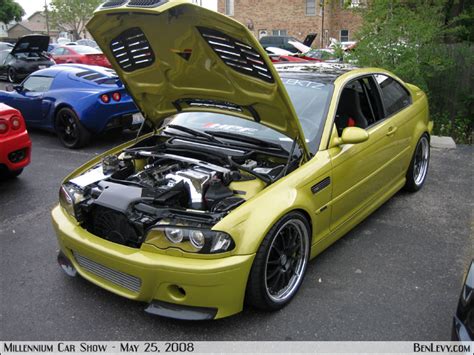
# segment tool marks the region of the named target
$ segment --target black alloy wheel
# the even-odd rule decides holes
[[[56,115],[55,126],[56,132],[60,140],[64,146],[71,149],[75,149],[80,148],[84,146],[89,142],[90,138],[90,133],[84,127],[79,120],[76,113],[71,109],[66,107],[59,110]]]
[[[256,307],[265,310],[276,310],[282,308],[292,300],[302,283],[306,270],[309,258],[311,228],[305,216],[299,212],[291,212],[276,223],[264,239],[256,255],[249,278],[247,289],[246,302]]]

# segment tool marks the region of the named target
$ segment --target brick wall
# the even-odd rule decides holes
[[[234,0],[234,18],[249,27],[254,27],[250,30],[258,37],[265,30],[270,36],[274,30],[286,30],[287,34],[303,40],[308,33],[314,32],[319,34],[313,45],[319,48],[321,39],[323,16],[321,16],[320,1],[316,0],[316,15],[306,15],[306,0]],[[339,40],[340,38],[339,34],[341,29],[349,30],[349,39],[352,40],[356,31],[360,26],[362,20],[359,15],[350,10],[341,9],[340,5],[340,1],[334,1],[333,4],[325,6],[324,17],[324,28],[328,35]],[[218,11],[225,14],[225,0],[218,0]],[[327,46],[326,42],[323,46]]]

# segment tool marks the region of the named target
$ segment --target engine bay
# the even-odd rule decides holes
[[[179,224],[210,228],[236,208],[271,184],[298,167],[298,159],[285,150],[272,147],[258,147],[253,144],[216,144],[177,137],[152,136],[117,154],[105,156],[99,164],[66,183],[63,187],[74,200],[74,214],[79,223],[92,234],[117,243],[133,247],[140,247],[144,240],[149,229],[165,220]]]

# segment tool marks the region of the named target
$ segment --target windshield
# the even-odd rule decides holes
[[[281,78],[286,88],[297,114],[310,150],[314,154],[318,149],[329,101],[333,88],[332,84],[307,80],[303,80],[291,78]],[[198,112],[176,114],[166,123],[171,124],[184,126],[195,130],[211,132],[226,132],[248,136],[279,144],[288,151],[292,144],[292,140],[288,137],[272,129],[258,123],[237,117],[218,113]]]

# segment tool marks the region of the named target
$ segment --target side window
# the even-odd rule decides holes
[[[52,77],[36,76],[30,76],[23,84],[23,88],[25,91],[34,92],[43,92],[48,91],[52,83],[53,79]]]
[[[411,98],[409,94],[405,88],[399,83],[395,80],[385,75],[379,74],[374,76],[381,90],[382,96],[382,100],[385,108],[385,112],[387,117],[392,115],[400,111],[411,104]]]
[[[339,135],[341,135],[343,130],[347,127],[357,127],[365,129],[377,122],[384,115],[380,115],[381,107],[376,85],[371,77],[364,77],[352,81],[347,84],[342,91],[340,97],[335,122]]]

